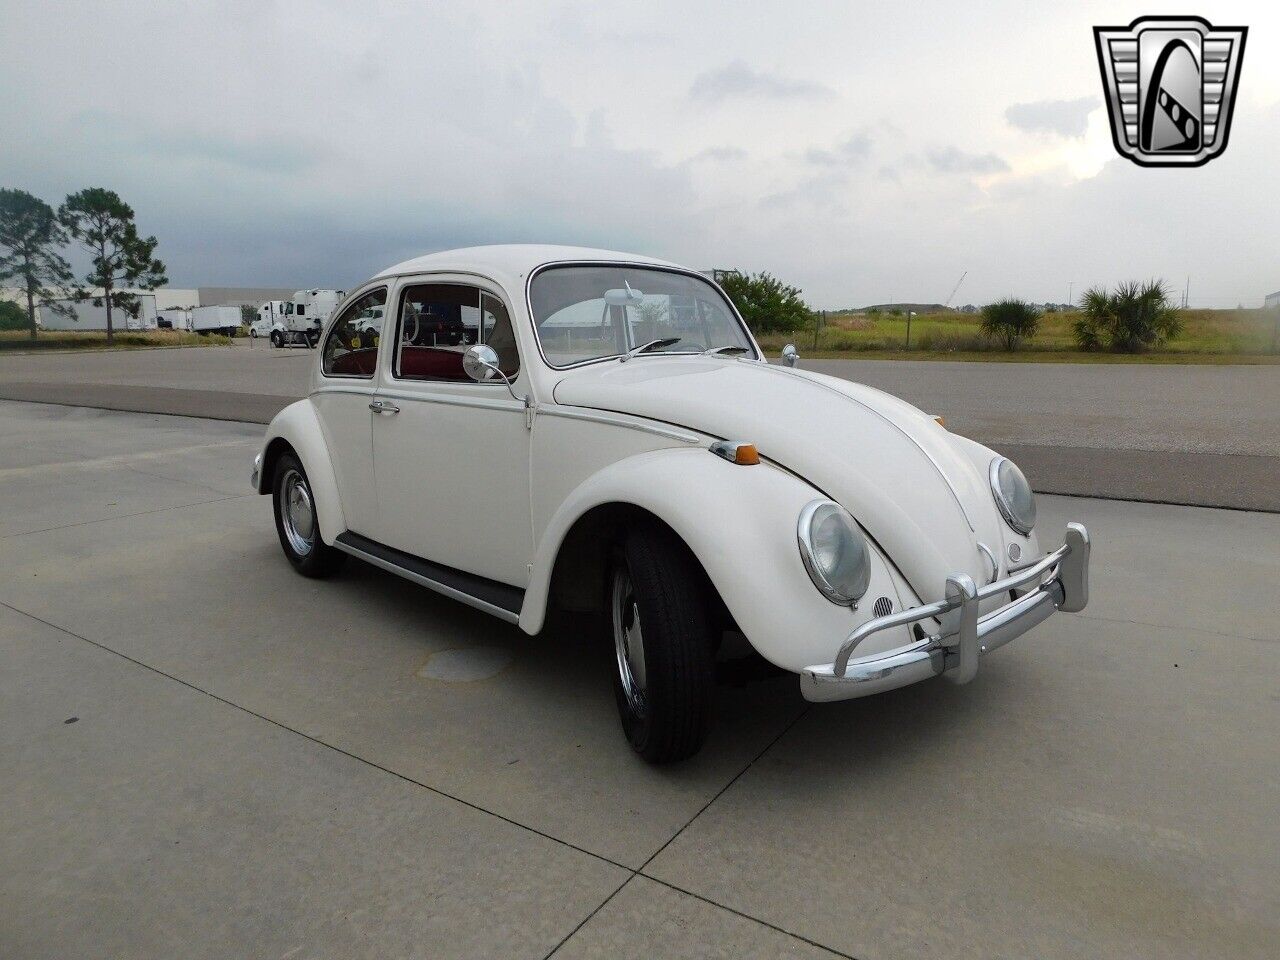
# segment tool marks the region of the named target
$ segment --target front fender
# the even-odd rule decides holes
[[[336,536],[347,529],[330,455],[314,406],[308,398],[290,404],[278,413],[268,426],[262,450],[263,466],[259,479],[258,492],[264,494],[272,492],[275,462],[287,443],[301,460],[311,487],[322,539],[330,545]]]
[[[660,518],[676,532],[699,560],[739,627],[759,653],[778,666],[795,672],[812,663],[827,662],[850,631],[871,616],[874,599],[886,595],[900,608],[897,586],[887,566],[873,549],[872,584],[858,611],[828,602],[812,584],[800,558],[796,526],[802,507],[822,494],[797,477],[769,463],[738,467],[700,448],[662,450],[641,454],[611,464],[576,487],[553,515],[539,541],[519,623],[527,633],[538,633],[544,622],[552,573],[559,550],[575,522],[592,508],[620,502],[640,507]]]

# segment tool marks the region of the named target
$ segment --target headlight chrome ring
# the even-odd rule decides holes
[[[818,590],[831,602],[856,609],[858,601],[864,596],[870,585],[870,552],[864,536],[853,519],[839,504],[827,499],[817,499],[806,505],[800,513],[797,526],[797,534],[801,557],[807,572]]]
[[[996,457],[991,462],[989,476],[992,493],[998,508],[1006,523],[1015,531],[1024,536],[1029,535],[1036,523],[1036,508],[1034,495],[1025,476],[1013,462],[1003,457]]]

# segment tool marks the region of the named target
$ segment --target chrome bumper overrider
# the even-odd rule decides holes
[[[966,683],[976,675],[980,656],[1010,642],[1057,611],[1076,612],[1085,608],[1088,598],[1089,535],[1083,524],[1069,523],[1062,545],[1036,562],[1015,571],[1012,575],[979,588],[969,576],[960,573],[947,578],[944,600],[870,620],[853,631],[842,644],[833,663],[806,667],[800,674],[802,695],[809,701],[829,701],[860,697],[900,687],[941,674],[957,683]],[[880,631],[937,618],[941,626],[937,632],[907,645],[860,659],[851,659],[854,650],[864,639]],[[977,614],[981,600],[1031,588],[1006,605],[981,617]]]
[[[262,454],[258,453],[254,458],[251,476],[251,484],[256,492],[260,489],[259,481],[262,464]]]

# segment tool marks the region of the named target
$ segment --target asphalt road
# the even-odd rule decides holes
[[[945,418],[950,429],[992,446],[1019,462],[1039,492],[1280,512],[1280,368],[1269,366],[1020,364],[919,361],[801,360],[804,366],[885,389]],[[155,412],[265,423],[287,402],[305,394],[314,351],[273,349],[261,342],[244,341],[236,347],[75,354],[0,356],[0,398]]]
[[[1273,810],[1280,784],[1274,656],[1280,642],[1274,587],[1280,580],[1280,515],[1046,496],[1039,503],[1045,533],[1081,519],[1094,533],[1091,606],[1081,615],[1058,615],[990,658],[967,687],[936,681],[849,704],[805,705],[790,677],[718,689],[718,725],[699,758],[659,770],[634,760],[617,727],[606,646],[580,622],[565,622],[536,638],[358,562],[327,583],[298,578],[279,553],[268,500],[246,489],[259,426],[8,402],[0,407],[0,810],[0,954],[7,958],[148,957],[840,957],[1267,958],[1280,938],[1280,833]]]

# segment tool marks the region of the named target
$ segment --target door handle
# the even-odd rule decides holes
[[[399,407],[385,400],[374,398],[368,405],[369,409],[378,413],[394,414],[399,412]]]

